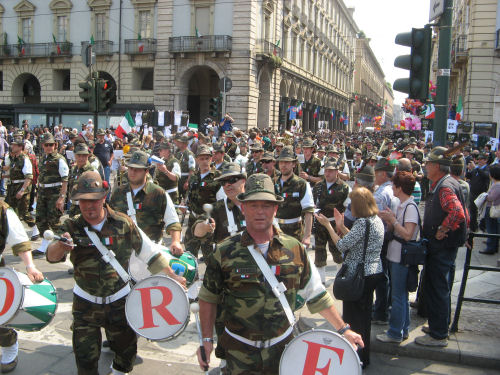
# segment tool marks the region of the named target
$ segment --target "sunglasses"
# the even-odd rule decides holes
[[[254,154],[255,153],[259,153],[263,151],[253,151],[250,153]]]
[[[262,165],[263,164],[267,163],[271,163],[273,160],[261,160]]]
[[[46,146],[53,146],[56,144],[52,143],[45,143],[43,144],[44,148]]]
[[[236,176],[234,177],[228,178],[220,181],[223,186],[229,183],[229,184],[233,184],[241,180],[241,177]]]

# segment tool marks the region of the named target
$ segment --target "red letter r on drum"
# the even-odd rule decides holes
[[[8,312],[12,305],[14,298],[14,287],[12,283],[9,279],[5,278],[0,278],[0,280],[4,280],[6,287],[6,293],[4,305],[1,311],[0,312],[0,316],[4,315],[7,311]]]
[[[181,324],[170,312],[165,306],[169,305],[173,298],[172,292],[167,287],[161,286],[156,286],[154,287],[139,288],[135,290],[140,291],[141,295],[142,307],[144,322],[144,326],[139,329],[153,328],[158,326],[154,324],[153,315],[153,310],[156,310],[161,317],[170,325]],[[152,306],[151,297],[151,290],[158,289],[162,294],[163,299],[161,303],[156,306]]]
[[[331,359],[328,362],[325,367],[321,369],[317,368],[319,357],[321,349],[327,349],[334,352],[338,355],[341,365],[343,358],[344,350],[339,348],[332,347],[304,340],[304,342],[308,344],[308,348],[305,361],[304,368],[302,374],[305,375],[314,375],[318,372],[324,375],[328,375]]]

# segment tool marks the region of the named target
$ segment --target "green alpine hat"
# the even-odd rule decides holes
[[[380,158],[377,162],[374,168],[375,171],[382,170],[382,171],[393,172],[395,168],[395,166],[389,159],[385,158]]]
[[[447,148],[440,146],[436,146],[438,147],[433,148],[426,159],[424,160],[427,162],[432,162],[443,165],[450,166],[452,160],[451,155],[447,154],[448,149],[445,149]]]
[[[172,151],[172,145],[170,143],[166,142],[162,142],[159,144],[159,148],[160,150],[165,149],[167,149],[171,151]]]
[[[213,143],[213,148],[214,152],[225,152],[224,142],[218,142],[214,144]]]
[[[373,167],[367,165],[363,167],[361,171],[360,171],[355,174],[355,178],[358,179],[368,182],[374,182],[375,180],[375,175]]]
[[[238,195],[237,198],[240,202],[251,201],[270,201],[274,202],[279,203],[283,202],[284,198],[276,194],[275,194],[273,181],[267,174],[258,173],[250,176],[247,180],[245,184],[245,192]]]
[[[281,151],[276,161],[296,161],[297,159],[293,150],[292,146],[285,146]]]
[[[24,146],[24,141],[23,137],[17,136],[15,136],[11,142],[12,145],[17,145]]]
[[[188,137],[184,135],[178,134],[177,134],[174,139],[175,140],[182,143],[188,143],[189,141]]]
[[[98,128],[96,134],[99,135],[104,135],[106,134],[104,129],[100,128]]]
[[[127,167],[148,169],[150,167],[150,163],[149,156],[146,152],[142,151],[139,150],[134,152],[131,157],[125,164]]]
[[[56,144],[54,136],[50,133],[44,133],[41,138],[41,143],[44,144]]]
[[[303,140],[302,145],[303,148],[315,148],[315,145],[312,139],[308,138],[307,138]]]
[[[203,145],[199,145],[197,150],[196,157],[203,155],[208,155],[212,156],[212,152],[208,145],[202,144]]]
[[[330,169],[338,170],[339,169],[338,162],[336,158],[329,158],[325,163],[324,168],[325,170]]]
[[[251,151],[264,151],[264,150],[261,143],[257,142],[253,144],[250,148]]]
[[[77,183],[71,194],[71,199],[73,200],[90,199],[88,200],[100,199],[104,198],[108,194],[108,190],[107,182],[103,182],[99,173],[95,171],[86,171],[78,178]]]
[[[268,161],[273,161],[275,160],[274,155],[272,152],[266,151],[263,155],[260,160],[261,162]]]
[[[215,180],[223,180],[229,177],[236,176],[241,176],[242,178],[246,178],[246,173],[245,173],[241,171],[241,167],[238,163],[232,162],[223,165],[220,176],[214,179]]]
[[[89,155],[90,153],[88,149],[88,147],[85,143],[81,142],[82,143],[78,143],[75,147],[74,152],[75,155]]]

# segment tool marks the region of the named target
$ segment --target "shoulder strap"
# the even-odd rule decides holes
[[[366,218],[365,237],[364,242],[363,255],[362,260],[362,264],[366,263],[365,262],[366,251],[367,249],[370,231],[370,223],[368,218]],[[363,268],[363,276],[364,274],[364,266]]]
[[[228,221],[228,228],[227,228],[230,235],[233,235],[238,232],[238,228],[235,222],[233,212],[228,208],[227,201],[228,197],[224,197],[224,203],[227,217]]]
[[[266,280],[269,284],[274,294],[279,300],[284,310],[288,320],[292,327],[295,323],[295,317],[285,296],[286,287],[283,283],[278,281],[265,260],[261,252],[255,249],[254,245],[249,245],[247,248],[257,264],[264,276]]]
[[[417,211],[418,219],[418,224],[420,233],[422,230],[421,220],[420,213],[418,209],[418,206],[414,203],[410,204],[408,204],[405,208],[404,212],[403,213],[403,221],[402,226],[404,226],[405,222],[405,216],[407,208],[411,205],[415,207]]]
[[[134,223],[137,224],[136,215],[136,211],[133,204],[132,195],[130,191],[129,190],[126,194],[128,208],[127,215],[130,216]]]
[[[114,268],[125,283],[129,282],[130,278],[129,274],[128,274],[117,260],[115,256],[114,252],[106,248],[102,243],[95,232],[89,230],[87,226],[84,229],[87,235],[91,241],[101,254],[104,261],[109,264]]]

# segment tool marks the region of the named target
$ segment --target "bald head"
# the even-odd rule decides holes
[[[409,159],[405,158],[400,158],[402,159],[398,159],[397,171],[402,171],[411,172],[412,170],[411,162]]]

